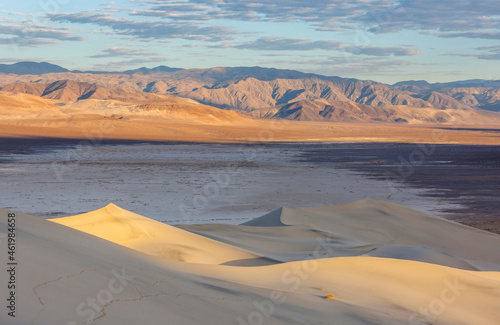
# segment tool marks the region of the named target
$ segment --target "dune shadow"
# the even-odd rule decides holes
[[[236,260],[230,261],[222,264],[220,265],[233,266],[242,266],[246,267],[259,266],[273,265],[278,264],[282,264],[283,262],[269,258],[265,257],[260,257],[256,258],[253,258]]]

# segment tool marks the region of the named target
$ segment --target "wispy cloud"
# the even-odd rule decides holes
[[[260,38],[254,41],[234,45],[226,44],[211,47],[221,47],[225,48],[230,47],[238,49],[270,51],[296,51],[315,50],[319,49],[326,50],[337,50],[347,45],[344,43],[333,41],[313,41],[305,39],[279,38],[265,37],[264,38]]]
[[[492,46],[488,47],[482,47],[476,48],[476,50],[485,51],[486,53],[479,54],[477,57],[478,59],[489,60],[500,60],[500,46]]]
[[[351,32],[363,29],[373,33],[395,33],[404,30],[411,30],[432,34],[438,37],[453,38],[458,37],[492,39],[500,39],[500,19],[497,13],[497,2],[490,0],[484,0],[473,3],[467,0],[444,0],[437,2],[430,0],[403,0],[395,2],[394,0],[320,0],[312,2],[293,0],[262,0],[258,1],[230,0],[152,0],[145,2],[138,2],[133,8],[119,7],[113,2],[104,4],[106,9],[105,13],[95,10],[91,10],[72,13],[49,13],[45,16],[52,22],[86,24],[103,28],[99,33],[113,32],[115,36],[132,37],[143,40],[180,39],[195,41],[223,42],[233,41],[244,32],[233,27],[220,25],[219,21],[299,22],[307,24],[319,31],[335,31]],[[230,47],[244,49],[257,49],[278,50],[280,40],[262,37],[253,41],[233,45],[219,44],[215,47]],[[369,55],[384,56],[388,53],[398,56],[419,54],[418,50],[390,48],[370,48],[360,47],[349,52]],[[285,43],[293,50],[334,48],[341,45],[337,42],[327,41],[310,42],[308,47],[297,41],[297,44]]]
[[[83,37],[74,35],[69,28],[56,28],[52,26],[41,25],[26,21],[18,25],[8,24],[0,24],[0,34],[9,35],[14,35],[18,37],[27,38],[39,38],[59,40],[76,41],[80,41],[85,39]]]
[[[444,0],[440,1],[426,0],[404,0],[395,5],[385,6],[380,8],[374,7],[362,15],[349,18],[351,22],[357,22],[368,26],[373,25],[369,30],[376,33],[399,32],[403,30],[428,31],[436,31],[435,35],[441,37],[466,37],[473,38],[485,36],[484,30],[497,29],[500,27],[500,19],[498,15],[498,5],[496,1],[490,0],[475,1],[463,0]]]
[[[428,34],[433,35],[440,37],[445,38],[457,38],[461,37],[466,38],[474,38],[494,40],[500,40],[500,31],[471,31],[469,32],[445,32],[447,33],[439,32],[429,32],[424,34]]]
[[[390,55],[399,56],[413,56],[422,54],[422,52],[414,49],[403,47],[376,47],[366,45],[368,46],[353,46],[346,48],[347,52],[358,55],[381,56],[392,56]]]
[[[500,60],[500,46],[489,46],[485,47],[478,47],[473,49],[476,50],[481,51],[481,53],[450,53],[446,55],[450,56],[474,57],[483,60]]]
[[[120,47],[112,47],[103,50],[98,54],[89,56],[87,57],[94,58],[103,58],[122,57],[127,58],[139,56],[150,57],[160,56],[158,55],[160,54],[141,49],[135,49]]]
[[[14,37],[0,37],[0,44],[3,45],[19,46],[24,47],[37,47],[45,45],[51,45],[55,43],[54,41],[44,39],[36,38]]]
[[[387,0],[355,0],[351,1],[335,0],[321,0],[308,2],[293,0],[257,1],[235,0],[192,0],[188,1],[156,0],[149,2],[150,6],[146,9],[129,11],[131,15],[139,16],[156,17],[172,21],[205,21],[213,19],[221,19],[241,21],[305,22],[315,26],[317,30],[332,31],[343,31],[364,28],[374,33],[397,32],[402,30],[437,31],[437,36],[446,37],[486,38],[493,33],[483,31],[500,29],[500,21],[497,2],[492,0],[473,1],[465,0],[442,0],[437,2],[433,0],[403,0],[399,1]]]
[[[333,57],[314,59],[304,59],[300,60],[279,58],[281,60],[261,60],[261,64],[265,64],[286,66],[293,69],[293,67],[302,67],[301,70],[308,72],[316,73],[324,75],[351,76],[365,76],[374,72],[387,75],[397,75],[404,72],[402,68],[414,64],[403,60],[390,59],[381,57],[377,57],[361,58],[357,56],[335,56]]]
[[[85,37],[78,36],[73,33],[72,29],[65,27],[57,27],[38,24],[28,20],[23,21],[17,20],[3,20],[0,24],[0,35],[5,35],[0,37],[0,44],[5,45],[10,45],[26,47],[36,47],[44,45],[50,45],[55,43],[55,41],[83,41]]]
[[[222,26],[218,26],[204,25],[187,22],[176,22],[154,21],[149,20],[145,21],[136,20],[128,18],[116,17],[110,14],[96,13],[87,11],[76,13],[55,13],[47,14],[47,18],[54,22],[63,22],[95,25],[112,29],[117,34],[131,36],[144,39],[156,39],[175,38],[191,40],[212,41],[212,42],[229,40],[234,39],[232,35],[240,33],[237,30]]]
[[[18,12],[13,12],[4,10],[0,10],[0,13],[9,15],[10,16],[19,16],[24,17],[28,15],[26,13]]]
[[[421,54],[421,52],[417,50],[405,47],[379,47],[364,45],[366,46],[353,46],[346,43],[333,41],[314,41],[306,39],[278,38],[264,37],[253,41],[240,44],[233,44],[227,43],[211,46],[215,48],[232,48],[246,50],[273,51],[299,51],[322,50],[333,50],[345,52],[357,55],[378,56],[412,56]]]

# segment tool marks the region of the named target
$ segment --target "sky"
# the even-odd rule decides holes
[[[162,65],[181,68],[208,68],[222,66],[255,66],[290,69],[326,75],[375,80],[391,84],[403,80],[426,80],[430,82],[442,82],[472,79],[500,80],[500,7],[497,0],[466,1],[462,0],[317,0],[313,1],[293,0],[183,0],[179,1],[163,0],[140,1],[128,0],[110,2],[95,0],[24,0],[0,2],[0,63],[13,63],[21,61],[43,61],[60,65],[71,70],[91,70],[118,71]]]

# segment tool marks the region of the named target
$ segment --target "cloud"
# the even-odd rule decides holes
[[[496,52],[498,53],[491,53],[479,55],[477,57],[478,59],[487,60],[500,60],[500,52]]]
[[[282,38],[276,38],[264,37],[253,41],[235,45],[229,44],[214,45],[209,47],[216,48],[232,48],[246,50],[273,51],[297,51],[320,50],[332,50],[341,51],[357,55],[380,56],[412,56],[421,54],[421,52],[417,50],[404,47],[390,47],[360,46],[350,46],[346,43],[333,41],[315,41],[304,39]]]
[[[442,33],[427,33],[429,34],[438,36],[444,38],[457,38],[461,37],[466,38],[476,38],[494,40],[500,40],[500,32],[496,31],[481,31],[483,32],[476,31],[473,31],[469,32],[464,32]]]
[[[36,47],[55,44],[55,41],[81,41],[85,38],[75,35],[70,28],[63,27],[61,28],[38,24],[28,20],[22,21],[14,19],[2,19],[0,25],[0,35],[6,35],[4,36],[0,36],[0,44],[25,47]],[[13,14],[19,15],[17,12]]]
[[[402,30],[434,31],[436,36],[443,37],[456,37],[483,38],[490,33],[483,30],[500,29],[500,19],[498,15],[498,5],[496,1],[490,0],[475,1],[463,0],[443,0],[439,1],[429,0],[402,0],[395,6],[388,6],[381,8],[375,8],[362,15],[349,18],[350,21],[357,22],[369,26],[368,30],[376,33],[393,32],[398,32]]]
[[[0,10],[0,13],[6,14],[12,16],[19,16],[23,17],[27,16],[27,14],[19,12],[12,12],[4,10]]]
[[[137,10],[132,13],[138,15],[152,16],[173,19],[181,19],[185,17],[198,20],[217,19],[221,19],[243,21],[279,21],[283,22],[302,21],[322,21],[336,17],[342,17],[355,14],[361,14],[367,7],[367,2],[377,6],[383,3],[391,3],[387,0],[375,0],[353,1],[349,3],[345,1],[335,0],[319,0],[312,2],[308,2],[293,0],[279,0],[273,1],[265,0],[261,1],[225,0],[195,0],[187,1],[165,0],[160,0],[156,1],[149,1],[152,5],[148,10]]]
[[[24,47],[37,47],[45,45],[51,45],[55,43],[54,41],[36,38],[14,37],[0,37],[0,44],[3,45],[21,46]]]
[[[499,51],[500,53],[500,46],[485,46],[483,47],[478,47],[474,49],[479,50],[485,51],[483,50],[490,51]]]
[[[446,37],[489,38],[494,32],[483,31],[500,29],[500,20],[497,1],[491,0],[472,1],[468,0],[441,0],[437,2],[433,0],[355,0],[351,1],[337,0],[320,0],[307,2],[296,0],[262,0],[258,1],[236,0],[192,0],[188,1],[156,0],[149,2],[151,6],[143,10],[132,10],[130,14],[138,16],[156,17],[172,21],[205,21],[213,19],[221,19],[237,21],[267,21],[290,22],[307,22],[322,31],[346,31],[358,29],[365,29],[375,33],[398,32],[402,30],[431,31],[437,31],[436,36]]]
[[[355,56],[335,56],[331,57],[318,59],[290,60],[283,59],[279,60],[261,60],[259,64],[276,66],[274,65],[286,66],[291,69],[297,69],[305,72],[316,73],[323,75],[351,76],[359,76],[363,78],[375,72],[379,75],[383,75],[394,76],[407,73],[403,68],[416,64],[405,61],[378,57],[362,58]]]
[[[212,42],[229,40],[233,39],[233,35],[239,33],[237,30],[222,26],[216,26],[204,25],[188,22],[170,22],[149,20],[145,21],[135,20],[127,18],[115,17],[110,14],[88,12],[71,13],[50,13],[46,15],[49,20],[56,22],[61,22],[85,24],[89,24],[111,28],[116,34],[121,35],[131,36],[142,39],[154,39],[177,38],[191,40],[213,41]]]
[[[115,34],[112,32],[114,31],[104,30],[91,30],[87,33],[94,34],[111,35]]]
[[[477,55],[478,60],[479,59],[486,60],[500,60],[500,46],[493,46],[489,47],[482,47],[476,48],[476,50],[485,51],[487,52]]]
[[[228,45],[224,45],[221,47],[232,47],[237,49],[275,51],[294,51],[317,50],[319,49],[324,50],[338,50],[346,44],[334,41],[313,41],[305,39],[279,38],[263,37],[265,38],[260,38],[254,41],[232,46]]]
[[[471,57],[472,57],[483,60],[500,60],[500,46],[488,46],[484,47],[478,47],[473,49],[476,50],[483,52],[481,53],[453,53],[445,54],[449,56]]]
[[[49,13],[45,15],[50,21],[55,22],[93,25],[94,29],[103,28],[99,33],[113,32],[117,37],[130,37],[146,41],[168,39],[182,39],[192,41],[225,42],[234,40],[236,35],[244,34],[235,28],[213,23],[218,21],[299,22],[306,23],[320,31],[352,32],[362,30],[374,33],[396,33],[406,29],[448,38],[457,37],[492,39],[500,39],[500,17],[494,14],[498,11],[496,1],[488,0],[473,2],[466,0],[442,0],[438,2],[431,0],[355,0],[351,1],[339,0],[320,0],[307,2],[298,0],[175,0],[151,0],[146,2],[129,1],[128,5],[135,8],[118,7],[114,2],[105,4],[106,11],[91,10],[73,13]],[[339,42],[297,40],[280,44],[280,39],[260,38],[254,41],[235,45],[223,44],[212,46],[221,48],[258,49],[277,50],[284,49],[295,50],[318,49],[335,49],[342,46]],[[376,56],[400,56],[419,55],[418,51],[407,48],[387,48],[362,47],[348,50],[352,53]]]
[[[189,1],[164,1],[162,2],[154,2],[155,4],[150,9],[142,10],[131,10],[129,15],[136,16],[158,17],[166,19],[179,20],[191,20],[205,21],[218,18],[222,18],[220,14],[219,8],[187,2]]]
[[[119,57],[123,57],[128,58],[138,56],[143,56],[154,57],[160,55],[157,53],[155,53],[140,49],[134,49],[119,47],[113,47],[102,50],[100,54],[92,55],[87,57],[94,58],[100,58]]]
[[[404,47],[385,47],[363,46],[356,47],[350,47],[345,50],[352,54],[360,55],[379,56],[392,56],[390,55],[399,56],[413,56],[422,54],[423,53],[417,50]]]
[[[14,35],[21,38],[39,38],[59,40],[68,41],[81,41],[85,38],[78,36],[74,35],[69,28],[57,28],[50,26],[43,25],[39,25],[29,21],[26,21],[16,25],[10,24],[0,24],[0,34],[9,35]]]

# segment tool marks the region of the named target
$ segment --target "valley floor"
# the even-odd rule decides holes
[[[493,125],[470,125],[438,124],[430,125],[383,123],[347,123],[309,122],[278,120],[260,120],[246,119],[236,123],[196,123],[152,117],[105,117],[98,115],[94,116],[77,116],[68,120],[49,120],[27,119],[0,122],[0,138],[30,138],[37,137],[67,139],[78,139],[96,142],[107,140],[177,141],[188,142],[232,143],[305,142],[326,142],[359,143],[373,142],[384,143],[433,143],[495,145],[500,144],[500,127]]]

